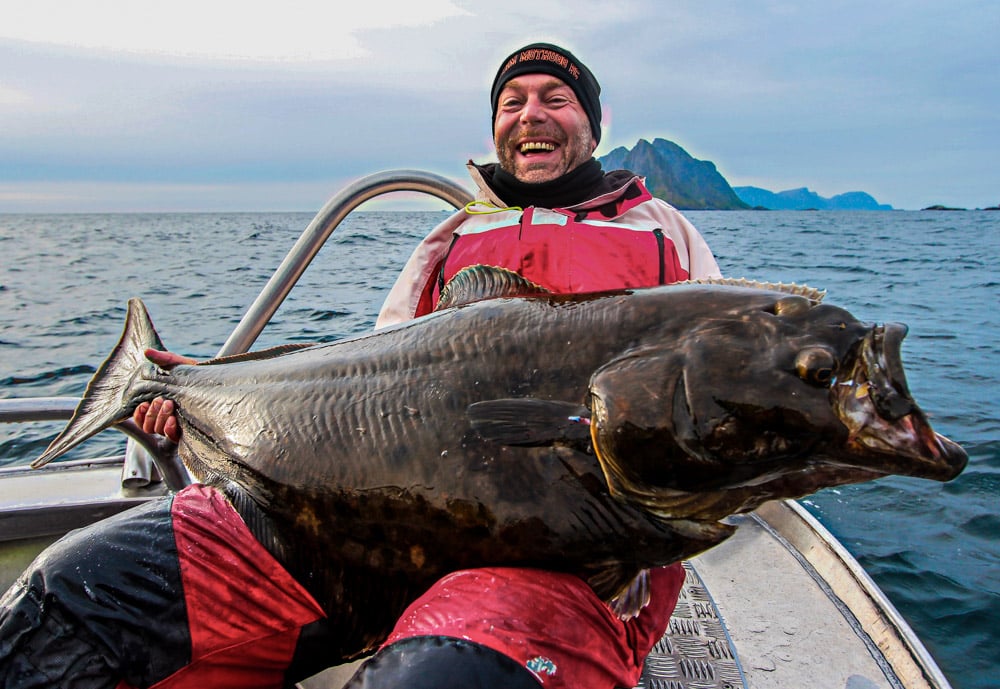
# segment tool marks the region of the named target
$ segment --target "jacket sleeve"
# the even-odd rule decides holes
[[[654,197],[628,210],[622,218],[622,223],[634,222],[660,228],[676,249],[676,259],[679,263],[680,272],[687,275],[687,279],[698,279],[721,277],[721,272],[714,256],[706,241],[690,221],[675,208],[661,199]]]
[[[655,216],[659,219],[660,225],[664,232],[673,240],[684,268],[688,274],[688,279],[702,279],[722,276],[721,272],[713,253],[703,237],[690,221],[677,210],[662,200],[655,199],[653,207]]]
[[[452,240],[453,232],[468,216],[463,210],[459,210],[437,226],[426,236],[416,248],[396,280],[383,304],[374,327],[379,328],[405,321],[428,312],[435,279],[441,262],[445,257]]]

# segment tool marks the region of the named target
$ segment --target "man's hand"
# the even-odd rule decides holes
[[[133,415],[134,422],[146,433],[154,433],[165,436],[175,443],[179,441],[181,431],[174,412],[174,402],[157,396],[152,402],[143,402],[136,409]]]
[[[136,409],[133,415],[134,422],[145,432],[163,435],[175,443],[179,441],[181,433],[180,427],[174,412],[174,401],[158,397],[151,402],[143,402]],[[145,352],[146,358],[167,371],[180,364],[195,364],[198,360],[168,352],[148,348]]]

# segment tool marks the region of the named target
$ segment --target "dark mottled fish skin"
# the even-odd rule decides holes
[[[622,590],[642,569],[691,556],[727,538],[732,529],[716,520],[775,498],[805,495],[822,487],[867,480],[893,472],[947,481],[963,469],[967,457],[960,447],[933,432],[900,378],[901,326],[866,326],[839,308],[780,292],[718,285],[686,285],[594,295],[496,299],[453,308],[363,336],[280,355],[265,352],[233,362],[160,370],[128,353],[154,335],[139,301],[133,300],[124,342],[92,384],[75,417],[38,462],[47,461],[101,428],[129,417],[137,404],[162,394],[175,400],[183,433],[178,452],[197,478],[224,491],[263,543],[316,598],[338,626],[330,655],[349,658],[377,646],[407,603],[448,570],[485,565],[536,566],[578,573],[608,599]],[[504,434],[501,423],[475,427],[477,402],[554,406],[556,415],[588,408],[590,439],[564,424],[547,437],[536,425],[528,435]]]

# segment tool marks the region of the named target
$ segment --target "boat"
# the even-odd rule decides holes
[[[754,512],[728,518],[738,529],[733,537],[684,563],[686,579],[667,632],[649,654],[639,686],[652,689],[785,689],[813,685],[851,689],[951,689],[947,679],[909,625],[850,553],[799,502],[780,500],[764,504]],[[0,591],[6,590],[41,550],[72,529],[79,528],[185,486],[192,480],[182,464],[157,461],[129,441],[120,455],[51,463],[39,469],[17,466],[0,469]],[[374,197],[393,192],[413,192],[431,195],[459,209],[472,199],[467,190],[442,176],[416,170],[392,170],[363,177],[332,197],[307,226],[217,354],[221,356],[247,352],[330,235],[351,211]],[[69,419],[79,400],[65,397],[0,399],[0,423],[28,423]],[[357,663],[332,668],[299,684],[304,689],[341,686],[353,672]]]

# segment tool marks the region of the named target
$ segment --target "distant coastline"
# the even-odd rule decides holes
[[[933,205],[922,209],[924,211],[965,211],[970,210],[965,208],[950,207],[942,205]],[[1000,210],[1000,204],[995,206],[987,207],[980,209],[973,209],[973,210],[996,211]]]
[[[894,210],[891,205],[878,203],[876,199],[866,192],[857,191],[849,192],[826,198],[804,187],[775,193],[765,189],[749,186],[733,188],[740,199],[755,208],[771,210]]]

